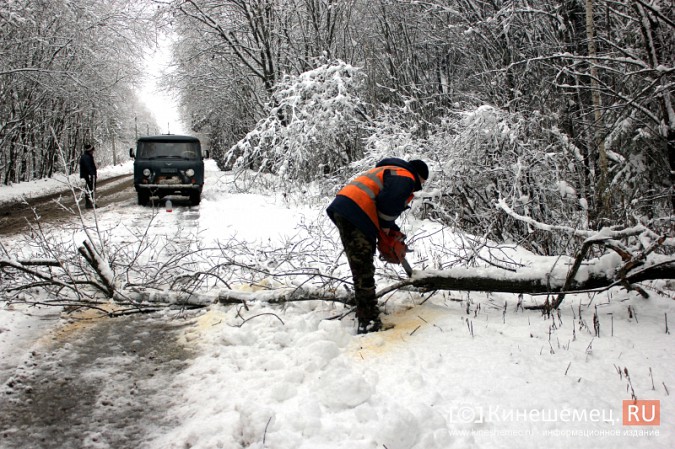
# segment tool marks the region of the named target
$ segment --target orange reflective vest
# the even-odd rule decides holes
[[[384,174],[388,169],[393,175],[407,177],[415,183],[415,176],[409,171],[401,167],[395,166],[382,166],[371,169],[354,179],[339,191],[336,195],[342,195],[348,197],[358,205],[367,215],[377,229],[380,229],[378,213],[376,203],[376,199],[383,187],[384,183]],[[398,217],[383,217],[384,219],[392,221]],[[408,203],[413,199],[412,193],[405,202]]]

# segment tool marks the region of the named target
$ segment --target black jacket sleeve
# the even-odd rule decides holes
[[[388,171],[383,176],[383,187],[376,199],[376,204],[381,228],[389,228],[398,229],[395,223],[400,214],[408,208],[407,200],[413,192],[415,188],[415,182],[411,179],[407,177],[395,175]]]

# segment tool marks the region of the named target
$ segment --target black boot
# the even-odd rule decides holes
[[[357,334],[365,334],[371,332],[376,332],[382,329],[382,323],[379,317],[379,310],[376,305],[369,304],[367,305],[357,305],[356,312],[358,323]]]
[[[382,323],[379,317],[373,319],[367,320],[359,320],[358,323],[357,334],[366,334],[372,332],[377,332],[382,330]]]

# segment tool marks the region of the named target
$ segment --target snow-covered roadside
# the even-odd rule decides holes
[[[173,403],[168,413],[184,424],[159,438],[148,447],[251,448],[370,448],[587,447],[670,447],[673,440],[673,401],[664,388],[675,381],[672,371],[673,351],[670,339],[657,324],[662,307],[640,307],[639,323],[627,317],[625,303],[604,305],[601,314],[601,338],[596,338],[573,317],[574,303],[550,320],[531,312],[516,311],[514,298],[473,295],[469,315],[465,303],[453,302],[450,296],[407,309],[421,298],[402,294],[390,300],[388,320],[397,326],[389,332],[355,337],[352,320],[326,321],[336,311],[322,304],[291,305],[284,310],[256,304],[244,317],[260,316],[242,325],[235,309],[213,306],[185,336],[199,348],[201,354],[184,373],[175,378]],[[629,388],[633,388],[638,398],[661,400],[661,426],[633,428],[622,425],[622,401],[631,398]],[[582,305],[583,321],[590,324],[593,314]],[[635,429],[647,435],[628,436]],[[614,337],[610,334],[612,314]],[[628,370],[630,382],[622,371]]]
[[[150,429],[144,448],[369,448],[406,449],[518,447],[670,448],[675,438],[675,403],[671,397],[675,386],[673,336],[665,333],[664,314],[674,317],[673,302],[660,297],[648,300],[616,290],[604,294],[567,296],[559,314],[550,317],[518,308],[516,295],[444,292],[427,299],[414,292],[401,292],[386,297],[386,320],[395,323],[394,330],[357,337],[352,319],[328,320],[344,311],[342,306],[318,302],[292,303],[283,307],[251,302],[247,311],[241,307],[213,305],[197,314],[181,335],[185,346],[197,354],[188,367],[155,400],[164,403],[168,420],[182,423],[170,430]],[[196,209],[159,214],[154,218],[153,231],[169,233],[188,223],[206,245],[235,237],[261,249],[336,235],[320,204],[307,206],[280,195],[242,194],[232,188],[231,177],[210,166],[202,204]],[[630,399],[633,391],[638,399],[660,400],[660,426],[623,426],[622,401]],[[124,233],[136,222],[141,228],[153,212],[137,205],[106,209],[101,228],[112,229],[115,223],[125,222]],[[430,238],[416,241],[412,265],[432,245],[449,245],[449,239],[441,241],[434,224],[410,219],[405,225]],[[7,321],[12,312],[1,310],[0,327],[8,334],[28,327],[30,319]],[[601,337],[594,337],[593,315],[597,308]],[[349,276],[343,255],[335,276]],[[516,251],[513,256],[529,259],[526,251]],[[1,340],[0,349],[8,354],[11,350]],[[85,447],[108,447],[101,441]]]
[[[68,190],[71,185],[76,186],[80,186],[82,182],[77,174],[65,175],[67,174],[57,173],[51,178],[47,178],[35,181],[16,183],[6,186],[0,187],[0,205],[23,200],[60,192]],[[113,166],[108,166],[98,170],[98,179],[102,181],[117,176],[133,173],[133,161],[129,161],[124,163]]]

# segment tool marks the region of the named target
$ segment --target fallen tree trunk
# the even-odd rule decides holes
[[[414,272],[412,277],[409,281],[401,283],[427,290],[453,290],[535,294],[558,293],[570,293],[609,288],[626,283],[631,284],[645,281],[661,279],[675,279],[675,260],[663,264],[650,266],[629,274],[622,278],[617,279],[604,273],[588,273],[587,276],[573,278],[566,286],[566,276],[542,275],[541,271],[532,269],[515,272],[503,271],[497,274],[494,269],[468,268],[456,268],[449,270],[439,271],[427,270]]]
[[[377,293],[377,298],[409,286],[426,291],[448,290],[495,292],[538,295],[562,293],[569,293],[604,290],[617,286],[659,279],[675,279],[675,260],[670,260],[661,264],[649,266],[618,279],[601,272],[584,275],[583,278],[575,277],[570,282],[562,271],[555,275],[542,275],[541,270],[528,269],[517,272],[504,271],[498,272],[494,269],[474,268],[456,268],[442,271],[426,270],[415,270],[411,278],[384,288]],[[282,288],[282,289],[253,292],[244,292],[236,290],[221,290],[215,297],[215,302],[223,304],[243,303],[256,300],[273,303],[314,300],[325,300],[349,304],[349,299],[344,294],[336,295],[317,290],[296,288]]]

